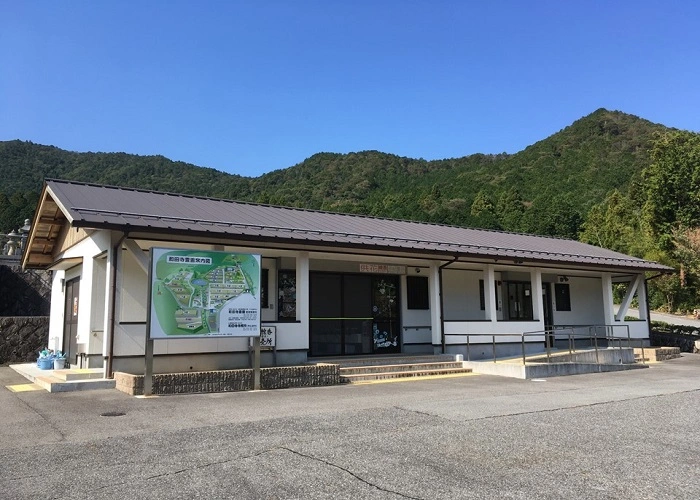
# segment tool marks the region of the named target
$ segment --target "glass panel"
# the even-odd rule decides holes
[[[374,353],[396,353],[400,352],[400,341],[399,336],[398,321],[377,321],[373,323],[373,333]]]
[[[354,275],[345,275],[343,278],[343,317],[352,318],[372,318],[372,280],[371,276]]]
[[[311,353],[313,356],[342,355],[342,329],[343,325],[341,320],[311,320]]]
[[[344,354],[352,355],[355,354],[370,354],[373,352],[372,335],[372,320],[345,320],[343,323],[345,342],[344,344],[345,350]]]
[[[388,276],[386,277],[375,277],[374,281],[373,306],[373,317],[376,319],[391,319],[398,318],[398,293],[397,278],[394,276]]]
[[[341,276],[333,274],[311,274],[310,291],[311,296],[310,307],[310,314],[312,318],[338,318],[342,317],[342,304],[341,281]]]
[[[296,276],[295,271],[291,271],[281,270],[278,275],[278,319],[281,321],[294,321],[296,318]]]

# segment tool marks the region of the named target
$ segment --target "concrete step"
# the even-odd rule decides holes
[[[114,389],[117,382],[113,379],[106,379],[102,378],[102,369],[91,369],[87,370],[77,369],[51,370],[40,370],[35,363],[29,363],[25,364],[10,365],[11,368],[24,377],[49,392],[65,392],[104,389]]]
[[[51,393],[105,389],[116,389],[116,381],[112,379],[93,379],[81,380],[63,381],[55,377],[47,376],[38,376],[34,378],[34,383]]]
[[[448,362],[425,363],[420,363],[414,362],[402,364],[371,365],[361,366],[341,366],[339,370],[341,376],[348,376],[364,374],[370,374],[393,373],[406,371],[407,372],[418,372],[422,370],[430,370],[432,371],[442,369],[446,370],[458,368],[463,368],[463,363],[456,361],[446,361]]]
[[[345,375],[341,375],[341,379],[346,382],[351,383],[408,378],[434,376],[443,376],[466,375],[471,374],[472,370],[468,368],[462,368],[461,366],[452,368],[433,368],[427,367],[417,370],[409,370],[370,372]]]
[[[380,365],[394,365],[424,363],[449,362],[461,361],[461,355],[459,358],[455,355],[448,355],[420,355],[416,356],[406,355],[384,356],[379,357],[375,356],[351,357],[338,357],[318,359],[313,359],[313,361],[319,361],[337,364],[341,367],[354,367]]]
[[[99,379],[103,378],[103,368],[94,368],[92,369],[72,369],[52,370],[53,376],[64,381],[73,381],[84,380]]]

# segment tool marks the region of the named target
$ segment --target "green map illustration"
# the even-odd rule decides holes
[[[252,325],[257,324],[259,311],[257,309],[260,273],[259,258],[255,255],[214,252],[153,249],[152,315],[157,315],[157,325],[162,331],[150,336],[198,336],[230,334],[231,327],[242,327],[246,321]],[[227,312],[239,313],[234,323],[222,320]],[[235,300],[238,309],[228,310],[234,299],[245,298],[246,294],[250,300]]]

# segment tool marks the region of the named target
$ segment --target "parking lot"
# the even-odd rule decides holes
[[[0,368],[0,457],[0,497],[7,498],[416,498],[699,498],[700,428],[697,423],[700,406],[700,355],[684,354],[683,358],[653,365],[649,369],[528,381],[477,375],[446,379],[257,392],[175,396],[139,399],[111,390],[76,393],[10,392],[4,386],[26,383],[9,368]]]

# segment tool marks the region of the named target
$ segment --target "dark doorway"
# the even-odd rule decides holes
[[[63,341],[63,350],[69,363],[77,354],[77,335],[78,317],[80,278],[76,278],[65,282],[65,299],[64,318]]]
[[[400,352],[398,293],[398,276],[385,276],[325,273],[318,272],[310,274],[310,355],[315,356],[354,355]]]
[[[505,282],[508,296],[508,320],[533,320],[533,315],[531,289],[531,284],[528,282],[517,282],[511,281]]]

